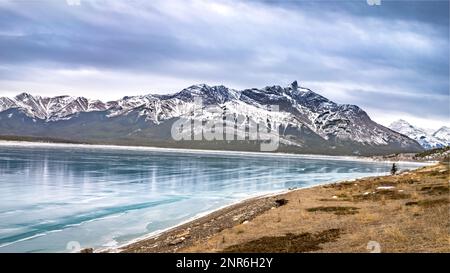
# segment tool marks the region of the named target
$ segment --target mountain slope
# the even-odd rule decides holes
[[[127,96],[119,100],[105,103],[88,99],[64,96],[49,98],[34,96],[24,93],[12,98],[0,98],[0,135],[37,136],[44,136],[90,142],[196,148],[244,150],[258,150],[258,143],[250,140],[230,141],[174,141],[171,136],[171,125],[181,117],[188,117],[202,122],[214,120],[228,122],[225,118],[227,116],[244,118],[237,130],[244,130],[253,124],[258,124],[266,129],[278,124],[279,128],[281,146],[277,151],[303,153],[342,154],[380,154],[396,152],[413,152],[422,150],[421,146],[413,140],[376,123],[358,106],[335,103],[316,93],[293,82],[289,87],[271,86],[260,89],[233,90],[223,86],[194,85],[170,95]],[[193,135],[202,134],[202,128],[193,126]],[[200,98],[204,101],[202,107],[198,106],[195,101]],[[275,105],[279,106],[279,111],[273,111],[269,108]]]
[[[17,108],[22,110],[28,117],[49,120],[59,120],[72,114],[82,112],[105,110],[106,106],[103,102],[96,100],[91,100],[81,97],[59,96],[51,98],[46,97],[34,96],[27,93],[22,93],[13,98],[0,97],[0,112],[12,108]]]
[[[445,126],[442,127],[432,134],[432,136],[438,139],[447,145],[450,145],[450,128]]]
[[[448,145],[448,142],[444,140],[437,137],[440,136],[444,138],[447,137],[448,139],[448,131],[444,130],[448,127],[443,127],[431,135],[425,130],[414,126],[404,120],[400,119],[400,120],[394,122],[388,127],[393,130],[405,135],[417,141],[420,145],[426,149],[440,148]]]

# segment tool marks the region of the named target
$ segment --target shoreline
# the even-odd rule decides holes
[[[214,214],[220,214],[224,210],[232,209],[234,206],[244,205],[248,202],[256,201],[260,199],[275,197],[288,193],[292,191],[303,190],[322,186],[336,183],[340,183],[351,182],[357,179],[373,177],[379,177],[385,175],[379,175],[377,176],[363,176],[358,178],[328,182],[323,183],[314,185],[307,186],[299,188],[289,189],[285,189],[273,192],[266,193],[260,194],[256,194],[247,198],[230,203],[211,210],[200,213],[192,217],[173,226],[167,228],[154,231],[139,237],[131,240],[128,242],[112,247],[104,247],[96,248],[94,252],[102,253],[103,252],[116,252],[122,248],[125,248],[133,244],[150,239],[156,238],[165,233],[175,231],[181,226],[188,225],[202,219]]]
[[[271,152],[259,152],[241,151],[196,149],[174,148],[167,148],[144,146],[109,145],[91,144],[63,143],[29,141],[1,140],[0,138],[0,147],[41,147],[54,149],[63,148],[93,149],[104,150],[138,151],[186,154],[196,154],[217,155],[259,157],[261,156],[270,157],[279,157],[281,156],[291,158],[316,159],[340,160],[345,161],[371,162],[400,163],[416,164],[420,166],[437,163],[437,161],[412,161],[378,160],[372,157],[339,155],[300,154],[293,153]]]
[[[157,241],[162,238],[171,236],[179,233],[187,227],[194,225],[200,222],[204,222],[216,217],[221,217],[221,215],[228,213],[233,213],[238,209],[247,206],[252,203],[256,203],[262,200],[273,199],[280,195],[287,193],[290,190],[284,190],[281,192],[277,192],[273,193],[265,194],[261,196],[250,197],[243,200],[237,201],[228,205],[223,206],[204,213],[201,213],[183,222],[171,227],[158,231],[152,232],[148,234],[132,240],[124,244],[110,248],[102,248],[94,249],[94,253],[100,253],[109,252],[114,253],[119,252],[127,252],[126,249],[132,248],[136,245],[149,242],[153,240]],[[176,236],[178,238],[182,237]]]
[[[439,168],[438,173],[444,175],[444,180],[448,175],[448,168],[440,163],[419,168],[396,175],[372,176],[335,182],[266,194],[246,199],[217,209],[155,234],[151,233],[114,248],[103,249],[96,249],[95,252],[143,252],[147,253],[170,252],[221,252],[233,246],[245,243],[248,238],[241,241],[233,239],[238,236],[257,238],[261,236],[257,228],[267,223],[289,222],[290,217],[283,218],[281,211],[290,206],[308,206],[309,202],[316,205],[317,200],[312,201],[313,198],[320,199],[322,203],[342,205],[349,201],[357,204],[367,203],[365,205],[372,210],[380,209],[378,202],[385,205],[392,200],[396,206],[414,203],[420,204],[421,201],[410,201],[405,203],[403,199],[415,198],[413,193],[408,192],[413,190],[408,182],[392,186],[392,179],[409,181],[415,176],[435,172]],[[324,194],[326,192],[357,186],[363,186],[366,190],[371,187],[373,191],[367,196],[374,199],[366,199],[366,193],[362,192],[350,201],[337,195]],[[323,216],[317,224],[303,227],[308,232],[316,231],[320,233],[318,226],[328,226],[330,221],[328,214]],[[391,212],[374,212],[389,221]],[[363,208],[358,208],[347,214],[361,216]],[[274,220],[260,219],[266,217],[273,217],[274,212],[279,214],[278,219]],[[342,225],[354,226],[353,222],[337,221]],[[297,203],[291,201],[294,196],[301,196]],[[334,229],[328,229],[329,235],[333,235]],[[255,231],[241,231],[252,227]],[[395,215],[391,217],[401,217],[402,213]],[[399,225],[400,230],[408,225]],[[417,208],[406,205],[406,209]],[[248,252],[245,248],[237,252]],[[375,193],[380,194],[381,198],[375,197]],[[289,228],[298,229],[295,225]],[[448,193],[448,185],[444,190]],[[353,207],[341,206],[345,209]],[[358,251],[366,249],[360,247]],[[270,225],[264,228],[271,229]],[[306,198],[312,200],[302,201]],[[265,231],[261,234],[271,233]],[[441,198],[436,200],[443,202]],[[304,252],[310,252],[306,248]],[[228,247],[221,247],[220,244]],[[397,187],[402,188],[397,191]],[[394,192],[390,188],[395,188]],[[440,245],[438,249],[443,249]],[[344,211],[343,215],[347,215]]]
[[[281,190],[281,191],[269,193],[261,194],[262,195],[257,194],[253,196],[224,205],[214,209],[197,214],[192,217],[173,226],[167,228],[154,231],[139,237],[131,240],[123,244],[112,247],[103,247],[97,248],[94,252],[102,253],[103,252],[116,252],[122,248],[125,248],[133,244],[150,239],[156,238],[165,233],[173,231],[180,227],[185,225],[190,224],[203,218],[216,213],[220,213],[222,210],[226,210],[238,205],[244,203],[263,198],[266,198],[284,194],[291,190]],[[309,187],[314,187],[318,185],[316,185]]]

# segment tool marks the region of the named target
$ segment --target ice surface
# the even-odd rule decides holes
[[[81,247],[108,247],[123,244],[138,237],[176,225],[198,215],[255,195],[280,191],[295,187],[304,187],[341,180],[377,174],[388,174],[392,163],[384,162],[358,161],[353,158],[346,158],[270,155],[259,155],[240,153],[189,152],[176,150],[116,148],[103,146],[39,145],[14,145],[2,143],[0,147],[0,252],[28,252],[71,251],[66,249],[69,242],[78,242]],[[419,164],[399,163],[399,169],[414,168]]]

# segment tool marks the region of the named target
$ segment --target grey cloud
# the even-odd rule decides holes
[[[419,116],[425,109],[448,121],[448,100],[424,102],[401,94],[433,94],[445,97],[449,89],[448,2],[383,1],[381,7],[370,7],[363,1],[232,1],[197,2],[185,1],[94,1],[82,0],[82,6],[66,6],[63,1],[40,1],[8,2],[0,7],[0,93],[2,81],[15,81],[19,91],[23,82],[33,78],[29,71],[91,68],[107,72],[122,73],[124,82],[133,80],[131,75],[157,75],[166,77],[190,79],[196,82],[223,83],[241,87],[251,87],[284,83],[291,80],[323,82],[354,82],[369,86],[378,86],[384,94],[391,89],[403,91],[390,98],[392,103],[376,103],[376,96],[367,90],[360,92],[354,88],[348,102],[376,108],[398,109]],[[135,90],[124,90],[130,95]],[[152,85],[141,89],[154,89]],[[339,94],[331,99],[339,100]]]

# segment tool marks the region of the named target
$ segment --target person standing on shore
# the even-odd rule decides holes
[[[396,174],[398,169],[397,168],[396,164],[394,162],[391,169],[391,174],[394,175]]]

